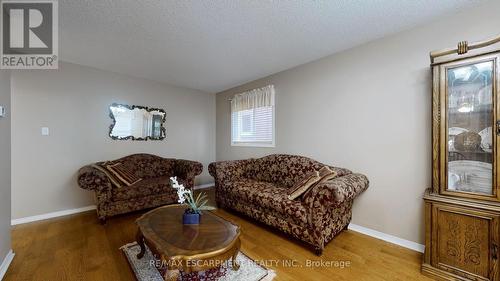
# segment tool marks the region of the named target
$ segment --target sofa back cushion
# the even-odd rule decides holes
[[[252,162],[249,174],[250,174],[253,179],[261,181],[272,182],[284,187],[290,188],[309,174],[318,170],[325,166],[324,164],[309,158],[301,156],[278,154],[274,154],[268,156],[256,159]]]
[[[174,176],[174,171],[175,159],[163,158],[155,155],[147,154],[135,154],[113,161],[113,162],[117,163],[121,163],[121,167],[129,171],[137,178],[145,179],[152,178],[168,176]]]

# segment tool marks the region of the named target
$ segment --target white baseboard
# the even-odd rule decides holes
[[[48,213],[39,215],[32,216],[16,219],[11,220],[11,225],[15,225],[28,223],[38,221],[54,218],[64,216],[75,214],[96,209],[96,205],[90,205],[92,206],[88,206],[80,208],[65,210]]]
[[[91,205],[93,206],[88,206],[80,208],[65,210],[48,213],[39,215],[32,216],[16,219],[11,220],[11,225],[17,225],[22,224],[54,218],[64,216],[75,214],[97,209],[95,205]],[[208,188],[214,186],[214,183],[207,183],[209,184],[198,185],[194,187],[195,190]]]
[[[0,280],[2,280],[6,273],[15,255],[15,253],[11,249],[7,254],[0,266]]]
[[[411,241],[407,240],[391,235],[371,229],[351,223],[348,227],[348,229],[367,235],[384,241],[404,247],[409,249],[423,253],[425,248],[425,246],[421,244]]]

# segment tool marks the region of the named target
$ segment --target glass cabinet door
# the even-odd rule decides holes
[[[464,192],[485,195],[493,195],[494,185],[493,175],[495,130],[495,114],[494,103],[495,99],[493,83],[494,73],[494,60],[485,61],[452,67],[447,67],[445,71],[446,79],[446,100],[447,108],[446,112],[447,132],[447,177],[446,190],[452,192]]]

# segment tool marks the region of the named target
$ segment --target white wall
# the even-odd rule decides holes
[[[12,218],[14,219],[57,211],[82,207],[93,204],[92,193],[78,188],[76,181],[76,174],[79,168],[90,163],[103,160],[110,160],[131,154],[145,152],[167,157],[191,159],[202,162],[204,166],[204,173],[196,179],[197,184],[213,182],[207,171],[208,164],[215,159],[215,95],[198,91],[181,88],[68,63],[61,63],[58,71],[18,71],[12,73]],[[165,141],[114,141],[108,135],[110,122],[108,106],[113,102],[163,108],[167,113],[166,123],[167,137]],[[42,136],[40,131],[43,126],[50,127],[50,136]]]
[[[11,248],[10,222],[11,216],[11,145],[11,114],[10,105],[11,101],[10,80],[10,73],[5,70],[0,70],[0,105],[5,106],[7,114],[6,117],[0,117],[0,265],[4,260],[4,259]]]
[[[429,51],[456,46],[458,41],[487,39],[500,33],[500,0],[462,13],[352,49],[217,94],[217,160],[239,159],[277,153],[285,153],[305,155],[326,163],[348,168],[367,175],[371,182],[370,189],[355,202],[353,222],[360,225],[420,243],[424,240],[422,195],[431,182],[431,77],[429,65]],[[273,83],[276,89],[276,148],[230,147],[230,106],[228,99],[236,93]]]

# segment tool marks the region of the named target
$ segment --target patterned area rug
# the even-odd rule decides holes
[[[188,274],[181,272],[178,281],[189,281],[193,280],[200,281],[272,281],[276,275],[274,271],[266,269],[258,264],[241,252],[237,255],[237,261],[240,266],[239,270],[235,271],[232,268],[230,261],[218,268],[210,270],[192,273]],[[137,255],[140,251],[139,245],[135,242],[122,246],[121,249],[127,258],[130,265],[138,281],[163,281],[161,270],[154,265],[159,262],[154,257],[150,250],[146,247],[146,253],[142,259],[137,259]]]

